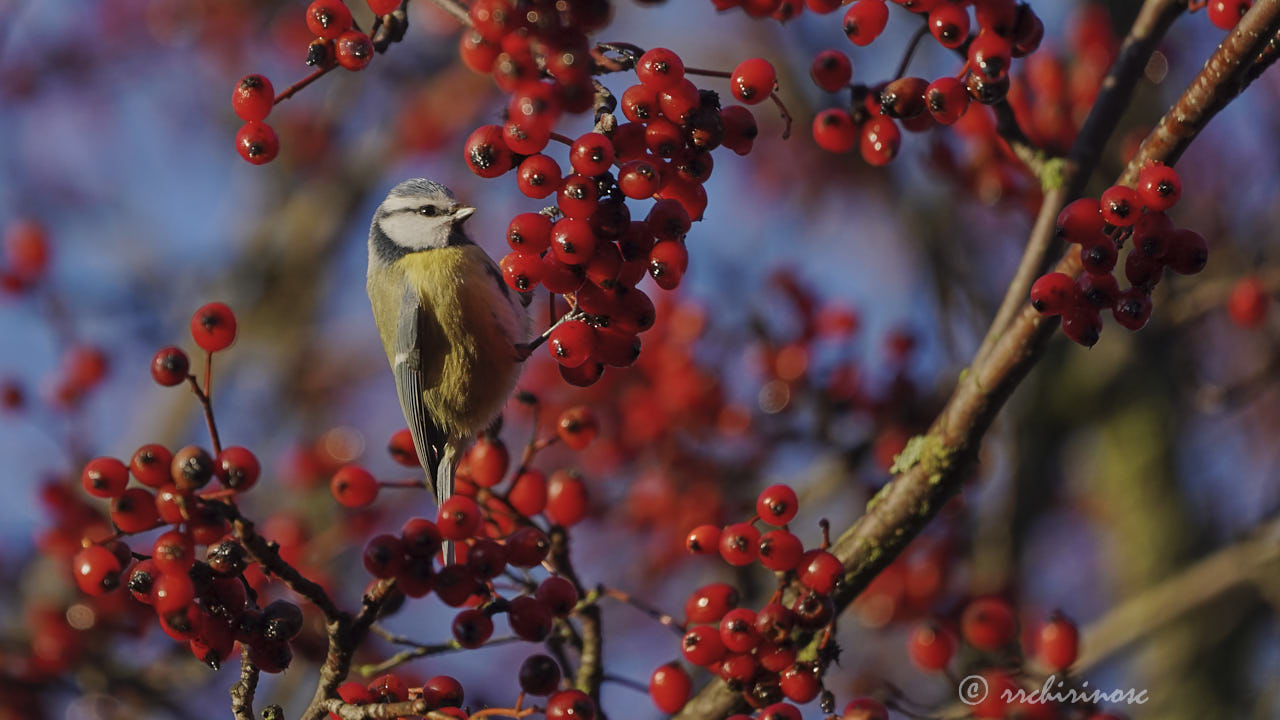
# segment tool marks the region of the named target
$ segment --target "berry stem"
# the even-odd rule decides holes
[[[214,414],[210,395],[201,388],[197,379],[194,375],[188,375],[188,382],[193,392],[197,397],[202,406],[207,426],[215,456],[221,453],[221,445],[219,433]],[[209,379],[208,364],[206,364],[206,386]]]
[[[433,644],[420,643],[405,636],[392,633],[378,625],[374,625],[370,627],[370,632],[394,644],[408,646],[408,648],[379,663],[361,665],[354,668],[357,674],[367,677],[383,674],[394,668],[416,659],[459,651],[465,649],[455,640]],[[518,637],[513,635],[489,639],[482,647],[488,647],[521,641]]]
[[[781,99],[776,91],[770,92],[770,98],[777,107],[784,125],[783,131],[781,136],[784,140],[790,137],[793,120],[789,110]],[[724,71],[685,67],[685,74],[701,75],[711,77],[728,78],[733,77],[731,73]]]
[[[236,720],[255,720],[253,704],[260,673],[259,668],[250,660],[249,647],[246,643],[242,648],[239,680],[230,688],[230,694],[232,698],[231,709]]]
[[[300,80],[291,85],[280,93],[274,100],[274,105],[277,105],[291,97],[333,69],[337,64],[317,69]]]
[[[910,39],[904,51],[903,55],[893,76],[894,80],[903,78],[923,37],[929,33],[927,22],[919,27]]]
[[[467,8],[455,0],[431,0],[435,5],[451,16],[460,23],[466,27],[474,27],[468,12]]]
[[[625,591],[600,585],[597,590],[597,594],[601,597],[607,597],[628,604],[644,613],[665,626],[672,629],[677,634],[683,636],[686,631],[686,627],[669,614],[655,608],[637,599]]]

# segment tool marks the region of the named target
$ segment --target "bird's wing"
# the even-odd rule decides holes
[[[425,384],[422,363],[424,334],[422,330],[424,309],[421,296],[411,285],[405,291],[399,311],[393,360],[393,370],[398,397],[418,455],[426,474],[428,483],[434,494],[438,470],[447,439],[444,433],[428,414],[424,401]]]

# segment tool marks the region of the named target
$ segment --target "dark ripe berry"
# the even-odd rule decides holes
[[[797,577],[802,585],[817,593],[826,595],[831,593],[842,576],[844,570],[840,560],[828,551],[816,549],[806,552],[802,557],[797,568]]]
[[[510,287],[520,292],[530,292],[536,289],[543,276],[545,266],[540,255],[530,252],[515,251],[505,255],[500,262],[503,278]]]
[[[303,625],[303,614],[301,610],[296,604],[283,600],[276,600],[263,609],[263,635],[271,640],[282,641],[290,639],[297,635],[301,630]]]
[[[368,36],[361,32],[354,30],[348,30],[335,39],[335,58],[338,64],[349,71],[358,71],[363,69],[372,61],[374,54],[374,47]]]
[[[512,168],[513,158],[503,138],[503,128],[497,125],[484,125],[472,132],[464,146],[464,158],[468,166],[476,175],[486,178],[496,178]]]
[[[306,23],[309,30],[314,34],[324,39],[331,40],[335,39],[352,26],[352,15],[343,0],[316,0],[308,6],[306,13]]]
[[[1071,277],[1063,273],[1053,272],[1042,276],[1036,280],[1031,289],[1030,298],[1032,306],[1039,312],[1044,315],[1052,316],[1061,314],[1071,306],[1074,290],[1074,282]]]
[[[701,106],[701,96],[697,87],[690,80],[684,79],[679,82],[661,91],[658,95],[658,106],[663,116],[677,125],[687,125],[692,119],[694,112]]]
[[[506,540],[507,562],[514,567],[531,568],[540,564],[548,555],[550,548],[550,541],[542,531],[535,527],[525,526],[514,531]]]
[[[484,580],[493,578],[502,573],[507,563],[507,555],[505,547],[496,541],[488,538],[477,540],[468,550],[466,560],[467,566],[477,578]]]
[[[1135,187],[1145,206],[1151,210],[1163,211],[1167,210],[1177,203],[1181,194],[1181,182],[1178,174],[1172,167],[1159,163],[1152,163],[1143,168],[1140,173]]]
[[[579,594],[572,582],[565,578],[557,576],[550,576],[540,584],[535,592],[536,599],[550,609],[553,615],[560,617],[566,617],[571,614],[579,599]]]
[[[1013,44],[1012,57],[1023,57],[1030,54],[1040,47],[1044,34],[1044,26],[1042,21],[1026,2],[1018,4],[1016,17],[1010,37]]]
[[[449,498],[440,506],[436,525],[445,539],[458,540],[463,540],[474,536],[479,529],[482,517],[480,508],[474,499],[461,495],[454,495]]]
[[[648,228],[654,238],[660,241],[682,241],[691,227],[691,220],[688,213],[677,200],[665,199],[657,202],[650,210],[646,218]]]
[[[469,16],[474,27],[489,42],[500,43],[507,34],[519,26],[520,15],[507,0],[476,0],[469,9]]]
[[[155,505],[155,497],[143,488],[128,488],[111,502],[110,516],[113,523],[122,533],[131,534],[142,532],[155,526],[159,520]]]
[[[179,491],[190,491],[202,488],[212,479],[214,472],[214,461],[205,450],[197,446],[187,446],[175,453],[170,465],[170,471],[171,479]]]
[[[1192,275],[1200,272],[1206,267],[1208,256],[1208,248],[1205,239],[1198,233],[1189,229],[1179,229],[1173,232],[1169,248],[1165,252],[1164,259],[1170,269],[1179,274],[1186,275]]]
[[[709,626],[694,626],[684,635],[681,646],[682,652],[685,659],[694,665],[707,666],[720,661],[727,652],[717,628]]]
[[[194,565],[194,542],[190,534],[171,530],[162,534],[155,540],[152,551],[152,558],[159,570],[166,574],[184,574]]]
[[[853,44],[860,46],[870,45],[883,31],[887,24],[889,17],[889,12],[884,0],[856,0],[845,14],[843,22],[843,29],[846,35]]]
[[[780,681],[780,686],[784,695],[793,702],[806,703],[815,699],[822,690],[820,674],[816,663],[802,662],[785,669],[781,674]],[[796,717],[800,717],[797,710]]]
[[[688,183],[701,184],[710,178],[714,168],[714,161],[710,152],[691,152],[680,155],[673,159],[672,164],[676,172],[676,180]],[[668,192],[671,186],[663,192]]]
[[[1134,248],[1149,257],[1162,260],[1165,253],[1172,244],[1175,228],[1172,222],[1163,211],[1150,211],[1142,214],[1133,225],[1133,243]]]
[[[870,698],[858,698],[847,704],[841,716],[841,720],[889,720],[889,713],[882,703]]]
[[[189,361],[187,355],[180,349],[176,347],[167,347],[158,351],[152,360],[151,371],[153,379],[162,386],[175,386],[187,381],[189,370]]]
[[[817,145],[824,150],[835,153],[844,153],[852,150],[858,142],[860,135],[859,128],[854,122],[852,117],[846,110],[839,108],[830,108],[820,112],[815,116],[812,128],[813,137]]]
[[[206,552],[206,562],[214,573],[228,577],[237,575],[247,567],[247,554],[243,547],[236,541],[228,538],[209,546]]]
[[[128,484],[129,470],[122,462],[114,458],[106,457],[101,457],[92,460],[84,466],[81,477],[83,489],[92,496],[103,498],[110,498],[122,496]]]
[[[473,649],[481,646],[493,635],[493,623],[490,617],[480,610],[474,609],[467,609],[460,612],[454,619],[452,625],[452,635],[462,648]]]
[[[434,586],[435,574],[431,558],[427,557],[416,557],[407,555],[404,566],[396,578],[398,587],[407,598],[420,598],[426,596]]]
[[[1004,100],[1007,96],[1011,86],[1009,77],[1007,74],[997,79],[990,79],[977,72],[970,71],[965,78],[966,90],[973,100],[985,105],[994,105]]]
[[[718,623],[728,611],[738,606],[740,599],[739,591],[734,587],[726,583],[713,583],[697,589],[690,595],[685,604],[685,614],[689,623]]]
[[[901,119],[908,119],[915,118],[923,114],[926,109],[925,92],[929,85],[928,81],[923,78],[915,77],[904,77],[893,81],[886,85],[880,92],[881,111],[891,117]]]
[[[1109,309],[1113,308],[1120,294],[1119,286],[1113,275],[1109,274],[1096,275],[1089,273],[1084,273],[1075,280],[1076,291],[1081,299],[1090,306],[1099,309]]]
[[[772,64],[762,58],[751,58],[740,63],[731,74],[730,81],[731,91],[735,98],[744,103],[749,105],[761,103],[770,96],[773,91],[776,81],[776,72]]]
[[[721,531],[721,527],[711,524],[706,524],[694,528],[686,538],[686,549],[693,554],[706,555],[718,553]]]
[[[1079,306],[1073,306],[1062,313],[1062,328],[1067,337],[1077,343],[1086,347],[1092,347],[1100,337],[1102,326],[1101,318],[1098,310],[1091,307]]]
[[[1116,185],[1103,192],[1100,199],[1101,214],[1105,222],[1117,227],[1125,227],[1130,226],[1137,222],[1143,208],[1143,204],[1138,192],[1125,186]]]
[[[783,699],[783,696],[776,677],[767,674],[755,680],[743,694],[744,698],[751,707],[757,709],[771,707]]]
[[[758,495],[756,502],[756,512],[762,521],[778,527],[784,526],[794,518],[798,509],[798,499],[796,493],[790,486],[783,484],[776,484],[767,488]]]
[[[799,626],[808,629],[815,629],[823,627],[829,623],[834,615],[834,606],[829,596],[813,592],[809,592],[797,598],[792,607],[792,611]]]
[[[618,174],[618,185],[626,197],[634,199],[644,199],[650,197],[661,188],[661,177],[656,167],[650,162],[643,160],[633,160],[623,165]]]
[[[422,698],[427,705],[429,710],[435,710],[447,707],[461,707],[465,697],[464,689],[460,682],[451,676],[440,675],[430,678],[424,685],[422,691]]]
[[[589,496],[583,479],[576,471],[560,470],[553,473],[548,483],[548,498],[545,515],[552,523],[565,527],[571,527],[586,517],[589,509]]]
[[[996,597],[977,598],[967,605],[961,617],[961,631],[965,641],[979,650],[995,651],[1009,644],[1015,637],[1017,630],[1017,621],[1012,605],[1006,600]]]
[[[460,607],[474,594],[483,590],[484,586],[479,582],[465,565],[456,564],[443,567],[434,575],[433,588],[445,604],[451,607]]]
[[[289,643],[264,640],[249,645],[249,658],[262,672],[275,673],[283,672],[292,663],[293,653]]]
[[[1125,269],[1125,276],[1132,286],[1151,292],[1161,279],[1163,271],[1163,264],[1157,259],[1146,255],[1136,248],[1126,256]]]
[[[260,165],[273,161],[278,154],[279,148],[278,138],[273,128],[265,123],[258,121],[252,121],[245,124],[238,132],[235,140],[237,151],[247,161],[256,165]]]
[[[330,491],[337,502],[346,507],[355,508],[364,507],[372,503],[376,499],[379,489],[379,484],[375,477],[362,467],[355,465],[341,467],[333,476],[330,483]]]
[[[1076,624],[1059,612],[1055,612],[1046,623],[1041,626],[1037,634],[1036,643],[1038,657],[1044,665],[1056,672],[1064,671],[1077,660],[1079,645],[1079,634]]]
[[[891,118],[883,117],[876,117],[866,123],[862,129],[860,149],[863,159],[869,164],[877,167],[886,165],[897,155],[901,142],[901,132]]]
[[[119,586],[122,567],[118,558],[107,548],[97,545],[92,545],[77,552],[72,561],[73,572],[78,586],[83,593],[92,596],[101,596]]]
[[[323,69],[329,69],[337,65],[334,41],[321,38],[316,38],[308,46],[304,62],[307,66]]]
[[[553,627],[553,616],[548,607],[533,597],[525,595],[512,599],[508,612],[509,623],[513,632],[520,638],[529,642],[541,642],[549,636]]]
[[[588,220],[598,207],[598,194],[595,184],[591,178],[575,173],[565,178],[557,193],[557,205],[567,218]]]
[[[928,16],[928,26],[931,33],[939,43],[946,48],[953,49],[960,47],[968,37],[970,24],[967,8],[957,4],[945,3],[937,6],[931,10]]]
[[[1118,324],[1132,331],[1136,331],[1142,329],[1148,321],[1152,310],[1152,303],[1150,295],[1146,292],[1138,288],[1131,288],[1119,293],[1113,308],[1113,315]]]
[[[537,696],[546,696],[554,692],[559,685],[561,677],[561,671],[559,666],[553,658],[544,654],[536,654],[530,656],[523,661],[518,672],[518,680],[521,690],[526,693]]]
[[[545,508],[547,500],[547,481],[545,476],[542,472],[535,469],[526,469],[517,476],[508,492],[508,500],[517,511],[524,515],[529,516],[541,513]]]
[[[1091,198],[1081,198],[1065,206],[1057,218],[1056,227],[1058,236],[1072,243],[1089,243],[1098,240],[1104,233],[1104,222],[1099,201]]]
[[[677,174],[663,189],[657,196],[658,198],[676,201],[684,210],[687,216],[692,220],[701,220],[705,211],[708,200],[705,189],[700,183],[692,182],[683,179]],[[681,261],[681,273],[687,268],[687,261]]]
[[[390,534],[382,534],[371,538],[364,548],[362,557],[364,566],[369,573],[378,578],[390,578],[398,574],[403,567],[405,555],[403,545],[398,537]]]
[[[260,474],[260,465],[255,455],[246,448],[236,446],[224,449],[215,460],[215,473],[224,487],[240,491],[249,490],[257,481]]]
[[[1254,0],[1209,0],[1207,12],[1209,19],[1215,26],[1223,30],[1232,30],[1252,5]]]
[[[925,622],[914,627],[908,637],[908,654],[912,662],[921,669],[930,672],[937,672],[945,670],[955,650],[955,642],[952,636],[938,624],[933,622]]]
[[[748,523],[737,523],[725,527],[722,532],[719,546],[722,558],[731,565],[742,566],[752,563],[758,556],[758,546],[760,534],[756,528]]]
[[[967,90],[961,81],[954,77],[946,76],[933,81],[925,90],[925,104],[932,116],[939,124],[948,125],[953,124],[961,118],[967,110],[970,102],[970,97]]]
[[[677,663],[672,662],[659,667],[652,673],[649,683],[649,694],[656,707],[664,713],[673,714],[680,710],[688,700],[692,689],[692,682],[688,673]]]
[[[581,265],[587,262],[595,251],[597,239],[588,220],[570,217],[565,217],[554,224],[551,233],[551,249],[560,261],[568,265]]]
[[[663,48],[654,48],[644,53],[640,58],[635,68],[638,79],[645,85],[659,91],[676,84],[684,78],[684,66],[678,55],[669,49]]]
[[[759,644],[760,638],[755,628],[756,613],[748,608],[737,608],[728,612],[720,621],[719,628],[722,643],[728,651],[738,653],[749,652]]]
[[[850,82],[853,70],[852,64],[847,55],[837,50],[829,49],[821,52],[814,58],[810,70],[811,77],[816,86],[828,92],[837,92]]]
[[[558,324],[551,332],[547,344],[552,357],[563,366],[571,368],[580,366],[590,358],[595,346],[594,329],[588,324],[580,320],[568,320]]]
[[[754,140],[758,134],[758,128],[755,119],[750,110],[742,106],[732,105],[722,109],[720,114],[724,127],[724,137],[722,144],[742,157],[750,152],[753,146]]]
[[[508,225],[507,234],[507,240],[510,247],[514,250],[535,254],[539,254],[549,247],[553,223],[549,217],[540,213],[527,212],[516,215]]]
[[[1256,276],[1250,275],[1237,280],[1228,297],[1226,305],[1229,318],[1238,326],[1247,329],[1254,329],[1260,327],[1267,317],[1270,301],[1270,297],[1266,289]]]
[[[226,304],[219,302],[211,302],[200,307],[193,315],[190,325],[190,331],[195,342],[206,352],[215,352],[228,348],[234,341],[236,336],[237,322],[233,312]]]
[[[420,558],[430,558],[434,556],[440,551],[442,544],[442,536],[436,524],[424,518],[411,518],[403,524],[400,533],[400,539],[403,552],[407,555]]]
[[[274,103],[274,92],[271,82],[265,77],[260,75],[252,74],[244,77],[238,82],[233,93],[232,103],[235,114],[241,119],[247,122],[264,120],[270,112]]]

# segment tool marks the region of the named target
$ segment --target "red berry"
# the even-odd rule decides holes
[[[1065,310],[1062,316],[1062,328],[1067,337],[1079,344],[1089,348],[1095,345],[1100,337],[1102,326],[1100,315],[1095,308],[1074,306]]]
[[[997,651],[1012,641],[1017,631],[1017,621],[1011,605],[1004,599],[993,597],[974,599],[964,610],[961,620],[961,629],[963,636],[968,643],[976,648],[986,651]]]
[[[693,112],[701,105],[701,95],[697,87],[690,80],[684,79],[658,93],[658,107],[665,118],[680,125],[686,125],[691,121]]]
[[[865,46],[871,44],[883,31],[887,24],[889,17],[889,12],[884,0],[856,0],[847,11],[843,21],[843,30],[850,41],[859,46]]]
[[[778,529],[767,532],[760,539],[758,549],[759,558],[762,565],[768,569],[777,572],[786,572],[792,570],[799,564],[804,553],[802,542],[793,534],[785,530]]]
[[[247,449],[242,447],[227,447],[215,459],[215,473],[224,487],[239,491],[245,491],[251,488],[256,483],[260,473],[260,465],[255,455]]]
[[[889,720],[889,715],[882,703],[870,698],[858,698],[847,704],[841,716],[841,720]]]
[[[1075,662],[1078,656],[1079,634],[1075,623],[1060,613],[1055,612],[1045,624],[1041,626],[1037,635],[1037,652],[1040,659],[1046,666],[1055,671],[1064,671]]]
[[[521,161],[517,174],[517,183],[521,192],[528,197],[536,199],[546,198],[558,188],[562,181],[562,174],[560,166],[554,159],[542,154],[534,154]]]
[[[678,664],[673,662],[659,667],[652,673],[649,684],[649,694],[655,705],[663,713],[674,714],[684,706],[690,696],[692,688],[692,682],[688,673]]]
[[[1084,273],[1075,280],[1076,293],[1089,306],[1100,309],[1113,309],[1120,294],[1119,286],[1115,278],[1110,274],[1096,275],[1088,273]]]
[[[324,39],[333,40],[351,27],[352,23],[352,15],[343,0],[314,0],[306,10],[306,23],[309,30],[314,34]]]
[[[582,691],[570,689],[558,692],[550,696],[546,704],[545,713],[546,720],[595,720],[597,715],[595,705],[589,696]]]
[[[444,501],[439,510],[436,524],[444,538],[454,540],[463,540],[474,536],[480,527],[481,519],[481,509],[474,499],[463,495],[453,495]]]
[[[1132,225],[1137,222],[1143,208],[1143,203],[1137,191],[1125,186],[1116,185],[1101,193],[1100,206],[1103,219],[1108,223],[1117,227],[1124,227]]]
[[[1254,329],[1260,327],[1266,319],[1269,310],[1270,298],[1262,283],[1256,276],[1251,275],[1242,278],[1233,286],[1227,301],[1227,309],[1229,317],[1237,326],[1247,329]]]
[[[232,104],[235,114],[241,119],[247,122],[264,120],[269,114],[274,104],[274,90],[270,81],[264,76],[252,74],[244,77],[238,82],[233,94]]]
[[[399,465],[412,468],[419,468],[420,464],[414,444],[411,432],[408,428],[402,428],[394,433],[389,439],[387,449],[392,459]]]
[[[1167,210],[1177,203],[1180,197],[1182,188],[1178,173],[1172,167],[1159,163],[1152,163],[1143,168],[1140,173],[1135,187],[1145,206],[1150,209],[1160,211]]]
[[[338,470],[333,476],[330,483],[330,490],[336,501],[345,507],[356,508],[368,506],[376,499],[379,489],[379,484],[375,477],[362,467],[355,465],[348,465]]]
[[[1131,288],[1120,293],[1117,297],[1113,310],[1113,315],[1118,324],[1132,331],[1136,331],[1142,329],[1148,321],[1152,310],[1152,302],[1149,293],[1137,288]]]
[[[437,526],[432,522],[424,518],[411,518],[402,525],[400,537],[404,553],[412,557],[431,558],[441,550],[442,536]]]
[[[887,164],[897,155],[901,142],[901,133],[894,121],[887,117],[876,117],[866,123],[862,129],[860,150],[864,161],[873,166],[882,166]]]
[[[731,565],[742,566],[752,563],[758,556],[758,546],[760,534],[756,528],[748,523],[737,523],[725,527],[722,532],[719,546],[722,558]]]
[[[713,583],[697,589],[690,595],[685,604],[685,614],[689,623],[718,623],[726,613],[737,606],[740,600],[740,595],[736,588],[726,583]]]
[[[714,554],[718,552],[721,533],[721,527],[710,524],[705,524],[694,528],[686,538],[686,548],[690,553],[704,555]]]
[[[516,215],[508,225],[507,240],[510,247],[515,250],[538,255],[550,246],[550,240],[553,223],[549,217],[540,213],[527,212]]]
[[[597,238],[588,220],[566,217],[556,222],[553,226],[551,234],[551,249],[560,261],[568,265],[583,265],[591,258],[595,251],[597,243]]]
[[[532,516],[540,513],[545,509],[547,501],[547,481],[545,476],[542,472],[535,469],[526,469],[514,480],[508,494],[508,499],[516,510],[526,516]]]
[[[1104,231],[1104,222],[1099,201],[1089,198],[1080,198],[1067,205],[1059,214],[1056,225],[1058,235],[1068,242],[1084,244],[1097,241]]]
[[[81,479],[84,490],[91,495],[102,498],[113,498],[121,496],[127,487],[129,475],[129,470],[122,462],[114,458],[106,457],[99,457],[88,462],[83,469]]]
[[[828,92],[838,92],[850,82],[853,70],[852,64],[847,55],[837,50],[829,49],[821,52],[814,58],[810,70],[811,77],[816,86]]]
[[[770,96],[773,91],[776,80],[776,72],[772,64],[762,58],[752,58],[740,63],[731,74],[730,81],[731,90],[735,98],[744,103],[749,105],[761,103]]]
[[[779,702],[768,706],[763,709],[758,716],[758,720],[802,720],[803,717],[799,709],[789,703]]]
[[[175,386],[187,381],[189,370],[189,361],[187,355],[180,349],[176,347],[167,347],[158,351],[152,360],[151,371],[154,381],[163,386]]]
[[[753,650],[760,643],[760,638],[755,628],[756,612],[746,608],[737,608],[728,612],[720,621],[719,628],[722,643],[730,652],[743,653]]]
[[[1041,314],[1052,316],[1061,314],[1071,306],[1075,284],[1071,277],[1063,273],[1055,272],[1040,276],[1033,285],[1030,294],[1031,305]]]
[[[546,517],[554,524],[569,527],[576,524],[586,517],[589,507],[589,499],[586,487],[581,476],[574,472],[562,470],[553,473],[548,483]]]
[[[633,160],[623,165],[618,172],[618,186],[626,197],[634,199],[644,199],[650,197],[661,189],[662,179],[657,167],[651,162],[644,160]]]
[[[454,619],[452,625],[452,632],[454,637],[463,648],[473,649],[481,646],[493,635],[493,621],[482,611],[475,609],[467,609],[460,612]]]
[[[529,642],[540,642],[546,639],[552,631],[554,619],[552,614],[547,606],[533,597],[525,595],[512,599],[508,612],[509,623],[512,630],[518,637]]]
[[[802,556],[797,569],[797,577],[802,585],[822,595],[829,595],[834,589],[836,584],[842,576],[844,569],[839,559],[829,552],[815,549],[809,551]]]
[[[940,124],[949,125],[959,120],[967,111],[970,101],[970,95],[962,82],[954,77],[947,76],[938,79],[928,85],[925,91],[925,98],[926,106],[934,119]]]
[[[679,82],[684,76],[684,66],[678,55],[669,49],[663,48],[654,48],[644,53],[637,62],[636,69],[637,76],[643,84],[655,90],[663,90]]]
[[[122,532],[128,534],[138,533],[155,527],[159,520],[154,497],[149,491],[141,488],[131,488],[125,490],[120,496],[112,500],[110,513],[113,524]]]
[[[390,14],[400,7],[402,0],[367,0],[367,4],[376,16],[382,16]]]
[[[997,81],[1006,77],[1011,63],[1012,46],[1009,40],[984,28],[970,43],[968,53],[969,65],[983,78],[990,81]]]
[[[949,3],[944,3],[937,6],[930,11],[928,18],[929,30],[938,42],[946,48],[953,49],[960,47],[969,36],[970,23],[967,9],[961,5]]]
[[[348,30],[340,35],[335,41],[335,58],[338,64],[349,71],[358,71],[363,69],[372,61],[374,54],[374,47],[368,36],[358,30]]]
[[[478,439],[466,452],[465,456],[469,465],[471,478],[474,483],[481,487],[492,487],[501,482],[505,475],[509,465],[509,454],[505,445],[501,440],[495,440],[487,435]]]
[[[557,423],[557,433],[561,440],[570,448],[576,450],[582,450],[595,438],[599,430],[599,423],[593,411],[588,406],[576,406],[561,413]]]
[[[551,130],[550,126],[537,120],[521,119],[514,118],[507,121],[503,126],[502,138],[505,145],[512,153],[519,155],[531,155],[539,153],[545,149],[550,140]]]
[[[790,700],[797,703],[807,703],[816,698],[822,689],[819,671],[814,663],[797,663],[785,669],[781,674],[780,684],[783,694]],[[798,720],[801,716],[797,710],[795,716]]]
[[[565,578],[557,576],[550,576],[540,584],[535,592],[536,599],[548,607],[556,617],[567,617],[573,611],[579,600],[579,594],[573,583]]]
[[[540,564],[546,557],[550,549],[550,541],[542,531],[534,527],[526,526],[515,530],[506,540],[507,561],[511,566],[523,568],[530,568]]]
[[[1163,265],[1158,259],[1149,256],[1135,248],[1126,256],[1125,269],[1125,277],[1134,287],[1138,287],[1149,292],[1156,286],[1162,277]],[[1089,266],[1087,261],[1085,265],[1087,270]]]
[[[95,596],[103,595],[119,586],[122,567],[119,559],[107,548],[97,545],[92,545],[81,550],[74,556],[72,564],[76,581],[81,591],[88,595]]]
[[[944,671],[954,653],[955,642],[951,635],[934,622],[926,622],[915,626],[908,637],[908,654],[912,662],[924,671],[937,672]]]
[[[755,119],[750,110],[742,106],[732,105],[721,109],[721,119],[724,126],[724,137],[721,144],[739,155],[747,155],[751,150],[755,139],[758,134],[758,128]]]
[[[237,325],[235,316],[228,306],[220,302],[212,302],[201,307],[194,313],[190,325],[191,334],[197,344],[207,352],[215,352],[228,348],[235,341]]]
[[[580,366],[590,358],[595,347],[594,328],[582,320],[569,320],[560,323],[552,330],[547,343],[552,357],[562,366],[572,368]]]
[[[575,173],[566,177],[559,188],[557,195],[557,205],[567,218],[588,220],[599,206],[598,193],[594,182],[591,178]]]
[[[1195,231],[1188,229],[1179,229],[1174,231],[1168,248],[1165,253],[1164,258],[1169,268],[1178,274],[1191,275],[1201,272],[1206,267],[1208,256],[1208,248],[1205,239]]]
[[[1101,235],[1097,240],[1085,243],[1081,250],[1081,260],[1084,270],[1088,273],[1101,275],[1110,273],[1115,267],[1118,257],[1118,251],[1114,241],[1107,237]]]
[[[762,491],[756,501],[756,511],[761,520],[769,524],[779,527],[786,525],[794,518],[798,509],[798,499],[796,493],[790,486],[783,484],[775,484]]]
[[[236,149],[244,159],[253,164],[260,165],[270,162],[278,155],[279,147],[278,137],[272,127],[260,121],[252,121],[245,124],[238,132],[236,138]]]
[[[546,696],[555,691],[561,681],[561,671],[558,663],[548,655],[537,654],[529,657],[524,660],[518,673],[519,684],[522,691],[529,694],[539,696]]]
[[[576,172],[589,176],[599,175],[609,170],[614,158],[614,149],[610,139],[599,133],[591,132],[580,136],[570,148],[570,156],[571,164]]]
[[[818,113],[814,119],[812,129],[814,139],[820,148],[829,152],[842,153],[852,150],[859,140],[860,131],[849,112],[840,108],[829,108]]]
[[[485,178],[496,178],[512,168],[513,159],[503,137],[503,128],[496,125],[484,125],[472,132],[464,146],[464,158],[468,166],[475,174]]]
[[[1251,7],[1253,0],[1210,0],[1207,10],[1209,20],[1217,27],[1224,30],[1231,30]]]
[[[720,661],[725,654],[726,650],[718,630],[714,627],[702,625],[690,628],[683,638],[682,643],[682,653],[686,660],[695,665],[707,666]]]
[[[389,534],[381,534],[370,539],[364,548],[362,558],[364,566],[369,573],[378,578],[388,578],[396,576],[404,566],[405,554],[403,545],[399,537]]]
[[[193,539],[189,534],[175,530],[170,530],[157,537],[154,543],[152,551],[152,559],[158,569],[163,573],[185,574],[192,566],[195,560]]]

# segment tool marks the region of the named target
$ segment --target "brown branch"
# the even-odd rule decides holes
[[[189,385],[201,404],[215,456],[221,453],[221,443],[218,429],[215,419],[211,399],[211,392],[202,390],[195,375],[188,375]],[[211,377],[208,363],[206,369],[206,387],[208,389]]]
[[[232,700],[231,709],[236,720],[255,720],[253,702],[259,678],[259,669],[250,659],[248,645],[243,645],[242,650],[240,679],[229,689]]]
[[[596,706],[600,706],[599,693],[604,674],[602,661],[603,641],[601,630],[601,617],[598,605],[590,604],[577,611],[576,615],[579,620],[582,645],[575,683],[576,688],[590,695]],[[553,571],[573,583],[581,598],[585,593],[570,560],[568,535],[563,527],[552,527],[550,534],[551,547],[548,559]]]
[[[387,600],[397,593],[394,578],[378,582],[363,598],[361,611],[353,618],[344,612],[331,616],[327,625],[328,641],[328,650],[320,672],[320,677],[312,699],[302,716],[302,720],[320,720],[325,716],[327,704],[333,700],[338,686],[349,675],[351,662],[356,650],[364,640]],[[422,712],[401,711],[387,716],[358,716],[363,717],[395,717],[406,714],[422,714]]]
[[[1025,296],[1005,329],[992,328],[990,350],[968,369],[926,435],[913,438],[894,465],[895,478],[869,502],[866,514],[838,539],[831,549],[847,570],[833,596],[837,609],[842,611],[958,491],[975,465],[980,442],[1000,408],[1037,361],[1058,324],[1041,316],[1025,302]],[[1170,126],[1180,130],[1171,143],[1147,140],[1122,177],[1132,177],[1145,160],[1172,161],[1225,102],[1236,95],[1246,61],[1255,58],[1280,25],[1280,0],[1263,0],[1255,5],[1224,41],[1154,134],[1170,134]],[[1091,115],[1072,154],[1076,168],[1067,184],[1068,194],[1084,185],[1091,170],[1124,105],[1124,99],[1137,79],[1125,82],[1118,78],[1105,86],[1097,102],[1109,111]],[[1184,4],[1165,0],[1147,0],[1135,25],[1146,22],[1148,31],[1139,41],[1128,40],[1117,63],[1135,63],[1136,47],[1150,52]],[[744,707],[742,697],[717,680],[704,687],[675,717],[681,720],[721,718]],[[1082,271],[1078,248],[1074,246],[1055,268],[1073,276]]]
[[[233,534],[253,559],[260,564],[265,571],[277,577],[295,592],[319,608],[331,622],[342,614],[321,585],[307,578],[280,556],[278,546],[259,535],[253,523],[243,516],[234,504],[219,502],[212,502],[206,504],[214,508],[230,520]]]
[[[425,700],[419,699],[393,703],[382,703],[363,705],[349,704],[339,699],[326,700],[320,707],[320,711],[334,714],[341,720],[392,720],[405,716],[422,716],[428,714],[428,706]],[[428,718],[446,718],[453,720],[450,716],[431,712]]]

